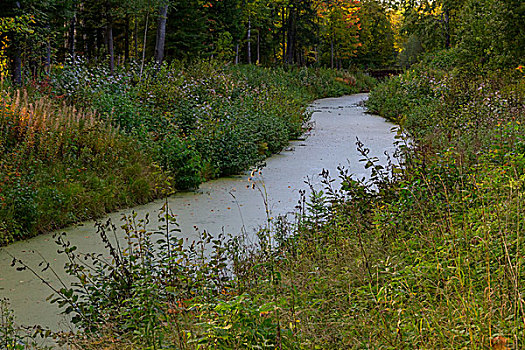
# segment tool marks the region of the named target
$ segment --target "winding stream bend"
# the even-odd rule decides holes
[[[343,97],[318,100],[312,104],[313,129],[305,140],[292,142],[285,150],[267,160],[261,176],[267,195],[271,216],[282,215],[292,212],[299,199],[299,190],[308,188],[304,181],[308,177],[314,184],[320,181],[318,174],[326,168],[334,178],[338,175],[337,166],[342,165],[359,178],[367,175],[355,146],[357,136],[369,148],[371,156],[377,156],[384,164],[386,160],[383,152],[394,153],[392,125],[380,117],[368,114],[357,104],[367,98],[366,93]],[[197,232],[194,227],[215,234],[222,232],[236,234],[245,230],[249,235],[266,222],[265,204],[258,190],[250,189],[249,174],[220,179],[202,184],[198,192],[176,194],[169,199],[170,208],[177,216],[183,238],[197,239]],[[51,293],[48,287],[35,278],[27,271],[19,272],[10,267],[11,259],[9,253],[35,267],[42,259],[39,254],[45,257],[59,272],[64,263],[63,257],[57,254],[57,248],[50,233],[25,241],[16,243],[0,249],[0,298],[8,298],[15,313],[17,323],[27,325],[38,324],[56,330],[68,330],[70,326],[64,317],[59,315],[59,309],[45,300]],[[93,222],[88,222],[63,230],[74,245],[84,252],[104,252],[103,245],[96,235]],[[129,213],[133,210],[141,217],[150,212],[150,228],[158,227],[157,214],[164,201],[156,201],[143,206],[114,213],[107,217],[118,223],[122,214]],[[55,277],[49,274],[44,277],[53,284],[57,282]]]

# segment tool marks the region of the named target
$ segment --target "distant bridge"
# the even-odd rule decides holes
[[[390,76],[394,76],[399,75],[403,73],[403,69],[372,69],[367,71],[368,74],[373,77],[381,80],[386,78]]]

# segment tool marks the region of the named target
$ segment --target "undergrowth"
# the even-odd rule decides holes
[[[296,349],[381,349],[420,348],[521,349],[525,343],[524,275],[523,262],[523,195],[525,188],[524,80],[521,76],[495,75],[472,78],[441,72],[426,74],[409,72],[382,84],[371,96],[369,104],[378,110],[402,98],[409,107],[399,104],[396,159],[381,167],[361,142],[356,143],[365,167],[371,170],[370,180],[358,179],[340,168],[341,187],[336,187],[329,173],[322,172],[324,188],[311,188],[310,194],[302,193],[295,222],[278,219],[259,232],[257,243],[248,244],[240,237],[202,235],[200,240],[191,244],[177,239],[178,226],[167,206],[160,214],[164,225],[155,231],[146,230],[147,218],[127,217],[123,220],[129,243],[123,248],[112,240],[113,225],[99,225],[99,232],[113,260],[102,259],[100,255],[79,253],[62,235],[55,236],[62,252],[69,257],[66,269],[76,281],[72,287],[55,287],[55,299],[83,330],[75,335],[62,335],[61,341],[86,349],[113,348],[237,349],[241,348]],[[32,268],[15,258],[13,263],[22,269]]]
[[[307,104],[317,98],[354,93],[370,88],[374,83],[373,79],[362,74],[307,68],[268,68],[253,66],[228,66],[216,61],[207,61],[188,65],[177,64],[147,67],[141,75],[135,67],[130,67],[111,77],[103,68],[86,66],[78,63],[66,65],[53,81],[53,93],[64,96],[79,105],[94,108],[101,113],[104,118],[141,142],[142,146],[149,149],[158,163],[171,172],[177,189],[189,189],[197,187],[203,180],[239,173],[259,163],[268,156],[281,150],[289,140],[301,134],[303,124],[309,117],[306,111]]]
[[[155,196],[155,187],[161,176],[144,154],[135,147],[133,140],[120,134],[118,130],[98,118],[96,114],[60,104],[44,97],[33,100],[24,91],[8,92],[0,97],[0,245],[83,220],[94,218],[121,207],[148,202]]]
[[[186,65],[147,66],[142,72],[136,66],[122,67],[112,76],[105,67],[88,65],[79,58],[54,71],[49,81],[35,82],[16,92],[6,81],[1,81],[0,112],[0,245],[60,228],[76,222],[99,217],[113,210],[147,202],[158,196],[167,179],[171,185],[168,191],[194,189],[203,181],[221,176],[237,174],[263,162],[266,157],[281,150],[289,140],[301,134],[303,125],[309,116],[306,112],[307,103],[316,98],[351,93],[367,88],[375,82],[362,74],[302,68],[270,69],[259,67],[225,66],[219,62],[209,61]]]
[[[96,281],[86,281],[82,269],[69,269],[80,282],[90,286],[88,290],[59,291],[57,300],[74,313],[87,332],[73,341],[88,349],[100,346],[137,348],[224,349],[251,348],[316,349],[366,348],[383,349],[422,348],[521,349],[525,341],[523,283],[523,192],[525,188],[524,83],[521,77],[486,76],[474,79],[438,72],[440,77],[410,73],[383,84],[371,98],[370,106],[394,105],[392,99],[405,99],[410,107],[400,112],[402,125],[398,130],[398,161],[382,166],[369,156],[364,144],[357,142],[365,166],[371,170],[370,180],[356,179],[341,168],[341,187],[335,188],[328,172],[323,172],[325,189],[314,189],[299,202],[297,222],[276,221],[260,233],[258,244],[245,245],[241,238],[203,236],[201,241],[189,248],[174,240],[173,249],[166,249],[169,235],[156,246],[152,235],[131,234],[137,241],[100,271]],[[428,87],[426,98],[418,99],[422,82]],[[395,91],[400,85],[404,88],[401,94]],[[159,232],[170,232],[165,226]]]
[[[61,234],[55,239],[68,259],[67,271],[78,281],[71,287],[55,288],[55,299],[84,332],[61,337],[64,342],[86,349],[117,348],[237,349],[241,348],[296,349],[382,349],[419,348],[522,349],[525,343],[524,275],[523,198],[525,187],[524,79],[516,74],[469,77],[431,70],[427,74],[410,72],[382,84],[371,96],[369,107],[381,111],[384,106],[399,106],[395,119],[402,123],[397,132],[398,153],[385,167],[378,164],[361,142],[356,143],[365,167],[371,170],[370,180],[358,179],[340,168],[341,187],[336,187],[328,172],[322,172],[324,188],[313,188],[298,201],[297,221],[291,223],[279,218],[260,231],[256,244],[247,244],[242,237],[211,236],[205,232],[193,245],[177,239],[178,226],[166,206],[160,215],[165,224],[154,232],[146,229],[147,218],[140,220],[133,215],[123,219],[129,243],[122,248],[111,239],[112,225],[99,225],[100,236],[106,243],[111,261],[94,254],[79,253]],[[13,263],[22,269],[32,268],[15,258]]]

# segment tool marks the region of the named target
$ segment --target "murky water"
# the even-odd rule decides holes
[[[299,190],[308,188],[304,181],[308,175],[312,182],[319,182],[318,173],[327,168],[333,176],[337,176],[337,165],[344,165],[359,178],[368,175],[359,161],[360,156],[355,148],[356,136],[371,150],[370,154],[384,160],[383,151],[394,152],[392,126],[381,117],[365,114],[364,109],[355,105],[366,98],[366,93],[338,98],[319,100],[312,104],[314,128],[305,140],[292,142],[283,152],[268,159],[259,179],[267,192],[268,207],[271,216],[282,215],[292,212],[299,199]],[[203,184],[197,193],[181,193],[169,198],[170,207],[177,216],[182,232],[181,236],[191,239],[197,238],[196,228],[213,233],[222,232],[236,234],[245,230],[249,235],[266,222],[266,209],[261,192],[250,188],[249,174],[220,179]],[[10,267],[10,253],[36,267],[44,256],[59,272],[65,261],[56,252],[57,248],[50,233],[0,249],[0,298],[9,298],[18,323],[28,325],[39,324],[55,329],[68,330],[70,326],[64,317],[59,315],[58,308],[44,300],[51,294],[51,290],[27,271],[19,272]],[[104,252],[103,245],[96,235],[93,222],[87,222],[64,230],[81,252]],[[164,201],[157,201],[149,204],[108,215],[117,224],[122,214],[129,213],[133,210],[141,217],[150,212],[150,228],[157,228],[156,216]],[[58,279],[49,273],[44,276],[50,282],[56,284]],[[63,279],[65,274],[59,273]]]

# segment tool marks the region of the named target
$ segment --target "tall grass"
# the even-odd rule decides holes
[[[24,90],[3,94],[0,98],[0,231],[1,243],[6,243],[82,220],[98,217],[107,212],[122,206],[145,202],[154,197],[155,171],[146,157],[134,147],[133,141],[120,135],[117,129],[102,121],[92,112],[80,111],[71,106],[63,105],[45,97],[32,100]]]

